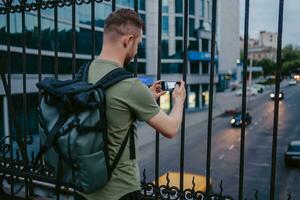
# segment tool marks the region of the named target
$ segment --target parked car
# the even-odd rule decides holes
[[[283,92],[279,92],[279,100],[283,100],[284,98],[284,93]],[[275,92],[273,92],[270,94],[270,97],[273,101],[275,98]]]
[[[296,85],[297,83],[295,79],[291,79],[290,81],[289,79],[288,85],[293,86],[291,85]]]
[[[254,96],[258,95],[258,91],[256,89],[252,88],[247,88],[247,96]],[[235,94],[237,96],[242,96],[242,89],[240,89],[236,91]]]
[[[241,127],[242,125],[242,113],[240,112],[235,115],[233,117],[230,121],[231,126],[234,127]],[[246,121],[245,122],[246,126],[250,124],[252,122],[252,118],[249,112],[246,112],[246,119],[245,119]]]
[[[258,91],[258,93],[262,93],[265,89],[265,86],[264,86],[260,84],[254,84],[252,87]]]
[[[300,140],[296,141],[291,141],[288,146],[287,150],[285,154],[285,163],[287,166],[294,165],[299,165],[300,167]]]

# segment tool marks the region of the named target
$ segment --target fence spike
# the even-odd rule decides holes
[[[222,179],[220,182],[220,195],[222,195],[223,191],[223,185],[222,187],[223,181]]]
[[[168,172],[166,177],[167,183],[167,187],[169,187],[170,179],[169,178],[169,174]]]
[[[258,200],[258,190],[255,190],[255,200]]]
[[[193,175],[192,184],[192,191],[194,191],[195,187],[195,177]]]
[[[288,194],[288,200],[291,200],[292,198],[291,194],[289,192]]]

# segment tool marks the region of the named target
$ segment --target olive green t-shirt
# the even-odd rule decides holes
[[[110,164],[113,161],[130,127],[136,120],[147,121],[158,113],[160,109],[149,89],[136,78],[131,78],[122,81],[112,86],[106,90],[106,112],[107,118],[108,138],[109,142],[108,145]],[[140,190],[140,179],[139,170],[136,159],[134,160],[130,160],[129,141],[116,168],[113,172],[110,180],[104,187],[93,193],[89,194],[84,194],[84,197],[90,200],[117,200],[128,193]],[[91,83],[95,83],[110,71],[120,66],[114,62],[96,59],[91,64],[88,76],[88,81]],[[134,131],[137,138],[136,129],[134,125]]]

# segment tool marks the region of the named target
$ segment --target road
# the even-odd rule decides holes
[[[254,99],[248,101],[248,109],[252,116],[252,124],[248,126],[246,130],[245,153],[244,190],[244,198],[253,199],[257,189],[259,199],[269,199],[271,168],[273,122],[274,112],[274,102],[270,100],[268,92],[265,93]],[[300,192],[299,188],[300,178],[300,168],[286,168],[284,164],[284,153],[290,140],[300,139],[300,85],[282,88],[285,94],[285,98],[280,104],[280,109],[278,125],[277,169],[276,184],[276,199],[287,199],[287,194],[292,193],[292,199],[300,200]],[[220,191],[219,186],[221,179],[223,182],[223,194],[227,194],[232,196],[237,200],[239,188],[240,144],[240,128],[231,128],[229,122],[231,117],[218,117],[212,122],[213,128],[211,155],[211,172],[213,189],[217,192]],[[203,122],[186,129],[185,140],[184,171],[202,175],[206,174],[207,136],[207,122]],[[180,134],[175,139],[171,140],[162,138],[160,141],[160,160],[159,167],[161,175],[169,171],[180,171]],[[146,168],[147,181],[153,181],[155,172],[155,142],[141,147],[139,157],[141,171]]]

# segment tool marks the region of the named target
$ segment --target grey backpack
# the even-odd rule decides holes
[[[46,78],[42,81],[37,83],[37,87],[42,90],[42,96],[40,104],[38,108],[39,122],[39,133],[42,145],[34,163],[38,166],[42,156],[45,163],[56,175],[56,181],[59,188],[62,184],[71,187],[85,193],[90,193],[102,187],[107,183],[121,156],[129,140],[130,142],[130,158],[134,159],[135,155],[134,148],[134,137],[132,127],[130,127],[111,166],[109,163],[108,150],[108,138],[107,133],[105,89],[125,79],[133,77],[132,74],[120,68],[115,69],[107,74],[95,84],[91,84],[87,82],[87,78],[89,63],[82,67],[74,80],[69,80],[63,81],[53,78]]]

